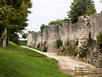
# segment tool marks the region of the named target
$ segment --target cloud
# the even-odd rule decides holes
[[[33,11],[31,12],[33,13],[29,14],[28,19],[29,19],[28,24],[29,24],[27,28],[29,30],[35,31],[39,31],[41,24],[48,24],[49,22],[50,21],[58,19],[62,19],[67,17],[67,11],[69,11],[71,3],[73,0],[32,0],[33,4],[33,8],[29,10]],[[95,5],[97,9],[98,12],[100,12],[102,7],[102,3],[99,3],[99,0],[93,0],[95,1]]]

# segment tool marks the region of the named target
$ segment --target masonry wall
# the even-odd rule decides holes
[[[62,28],[61,26],[59,32],[60,38],[63,42],[64,45],[66,41],[69,40],[70,28],[70,22],[68,21],[66,21],[62,23]]]
[[[78,26],[78,37],[79,43],[79,47],[86,43],[87,39],[88,40],[90,32],[91,25],[90,22],[90,17],[88,16],[83,16],[79,17],[79,20],[77,24]]]
[[[102,13],[101,13],[97,15],[91,15],[90,17],[91,29],[92,38],[96,40],[96,36],[100,33],[98,32],[102,32]]]
[[[28,41],[27,42],[28,47],[29,46],[33,46],[36,47],[36,42],[38,41],[37,37],[37,33],[35,32],[29,32],[27,36]]]
[[[98,14],[98,15],[85,16],[79,17],[79,21],[77,23],[73,24],[70,23],[70,21],[64,21],[62,24],[62,26],[55,24],[57,25],[48,25],[50,26],[47,28],[42,32],[35,33],[37,32],[28,33],[28,44],[26,44],[34,47],[37,47],[40,43],[40,45],[43,49],[43,45],[44,46],[48,47],[48,52],[57,52],[56,43],[57,40],[60,39],[64,42],[63,43],[64,45],[67,40],[72,40],[74,41],[79,40],[79,45],[81,46],[83,42],[87,40],[89,36],[90,31],[91,33],[91,37],[96,40],[96,36],[100,33],[98,32],[102,32],[102,14]]]

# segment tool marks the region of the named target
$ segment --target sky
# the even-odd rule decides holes
[[[62,19],[67,18],[67,13],[70,9],[70,6],[73,0],[32,0],[33,4],[33,7],[29,10],[31,10],[31,14],[28,15],[28,22],[27,23],[29,24],[28,27],[26,27],[27,30],[25,31],[34,31],[38,32],[40,30],[40,26],[43,24],[47,24],[46,25],[51,21],[58,19]],[[102,10],[102,3],[100,3],[100,0],[94,0],[96,9],[99,14]]]

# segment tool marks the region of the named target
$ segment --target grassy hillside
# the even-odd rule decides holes
[[[20,46],[26,46],[27,45],[27,41],[23,40],[20,40],[19,43]]]
[[[67,75],[66,75],[60,72],[58,69],[56,60],[48,58],[47,58],[43,55],[28,49],[22,48],[11,42],[10,41],[8,45],[10,46],[6,49],[2,49],[0,46],[0,77],[72,77]]]

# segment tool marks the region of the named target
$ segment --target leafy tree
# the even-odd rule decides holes
[[[27,19],[28,12],[29,13],[31,12],[27,9],[30,8],[31,8],[32,4],[31,6],[31,1],[29,0],[0,0],[0,32],[1,34],[0,35],[3,40],[4,44],[3,42],[3,46],[5,49],[6,45],[7,36],[11,34],[9,33],[15,34],[16,32],[16,34],[25,28],[28,24],[26,23]],[[10,36],[9,36],[8,39],[12,37]]]
[[[25,32],[22,36],[23,39],[26,39],[27,35]]]
[[[62,24],[63,20],[58,20],[60,19],[53,21],[49,22],[49,25],[54,25],[58,24],[58,25],[62,26]]]
[[[16,33],[9,33],[8,35],[9,39],[7,39],[17,44],[18,45],[19,45],[19,41],[18,38],[19,40],[19,35]],[[12,38],[13,38],[13,39],[12,40]]]
[[[94,1],[90,0],[73,0],[73,2],[70,8],[72,9],[68,12],[68,17],[71,19],[72,23],[76,23],[78,21],[78,17],[84,15],[96,14],[96,10],[94,5]]]
[[[42,24],[40,28],[41,32],[46,28],[49,27],[47,25],[43,24]]]
[[[61,21],[70,21],[70,19],[66,18],[65,18]]]

